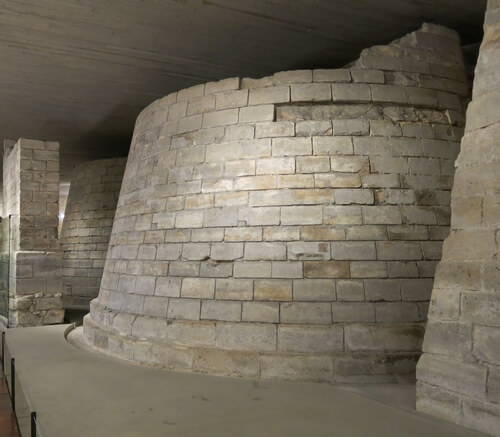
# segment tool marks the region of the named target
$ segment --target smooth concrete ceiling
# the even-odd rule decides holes
[[[152,101],[170,92],[198,83],[234,76],[258,77],[282,70],[317,67],[337,67],[357,58],[361,49],[376,44],[383,44],[418,28],[424,20],[445,25],[459,30],[464,44],[479,42],[486,0],[0,0],[0,139],[21,137],[60,140],[62,178],[67,181],[73,166],[86,160],[127,154],[135,118],[140,110]]]

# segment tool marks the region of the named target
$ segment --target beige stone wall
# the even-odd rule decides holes
[[[82,164],[74,170],[67,202],[60,240],[63,257],[63,281],[64,303],[65,308],[89,308],[90,300],[97,297],[101,280],[115,212],[126,162],[126,157],[93,161]]]
[[[485,33],[476,70],[473,89],[473,99],[468,109],[465,135],[462,141],[461,151],[456,163],[457,169],[452,194],[452,212],[451,233],[444,243],[443,256],[436,274],[423,350],[424,354],[418,364],[417,409],[500,437],[500,265],[499,261],[500,207],[500,2],[489,0],[485,21]]]
[[[62,322],[64,314],[61,297],[61,254],[59,250],[57,234],[58,218],[59,178],[59,142],[20,139],[16,141],[6,141],[4,145],[4,182],[3,186],[4,214],[11,217],[10,222],[9,314],[9,325],[14,326],[29,326]]]
[[[368,48],[349,69],[285,71],[259,80],[234,78],[196,86],[165,97],[146,108],[138,118],[113,227],[99,298],[93,301],[85,325],[86,337],[101,351],[137,361],[213,373],[261,377],[348,381],[394,381],[412,378],[420,351],[435,266],[441,255],[441,242],[448,232],[450,191],[463,123],[462,99],[467,92],[458,36],[452,30],[425,24],[422,29],[386,46]]]

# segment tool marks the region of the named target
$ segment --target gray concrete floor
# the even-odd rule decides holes
[[[131,364],[79,349],[64,339],[65,325],[47,327],[14,329],[8,331],[6,337],[9,351],[16,359],[16,366],[20,381],[31,408],[36,409],[43,437],[71,437],[76,436],[105,437],[167,437],[171,436],[238,437],[310,436],[315,437],[478,437],[483,435],[414,411],[414,386],[394,385],[357,385],[349,387],[310,383],[269,381],[229,378],[177,372]]]

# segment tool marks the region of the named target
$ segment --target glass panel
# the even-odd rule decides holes
[[[9,303],[9,272],[10,250],[10,218],[1,218],[0,227],[0,317],[5,320],[2,320],[7,327]]]
[[[18,377],[16,372],[16,412],[19,428],[20,433],[22,437],[29,437],[31,433],[30,410],[27,401],[25,397]]]
[[[16,389],[16,410],[15,410],[18,422],[21,437],[31,437],[31,413],[30,408],[22,387],[21,382],[22,376],[16,367],[15,379]]]
[[[11,370],[11,358],[12,358],[6,341],[5,345],[4,354],[4,372],[5,380],[7,384],[9,391],[10,394],[11,392],[11,376],[10,378]]]

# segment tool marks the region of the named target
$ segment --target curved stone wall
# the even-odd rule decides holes
[[[195,86],[154,102],[141,113],[137,121],[114,224],[101,289],[84,324],[85,337],[100,351],[134,361],[226,375],[344,381],[391,381],[412,377],[420,351],[435,265],[440,256],[442,240],[448,234],[450,189],[463,126],[462,98],[467,94],[458,36],[453,31],[426,24],[422,29],[386,46],[369,48],[347,69],[286,71],[259,80],[234,78]]]
[[[91,299],[97,297],[104,267],[112,226],[126,163],[126,158],[115,158],[92,161],[82,164],[74,170],[67,201],[61,232],[60,242],[63,253],[63,303],[66,308],[88,309]]]

